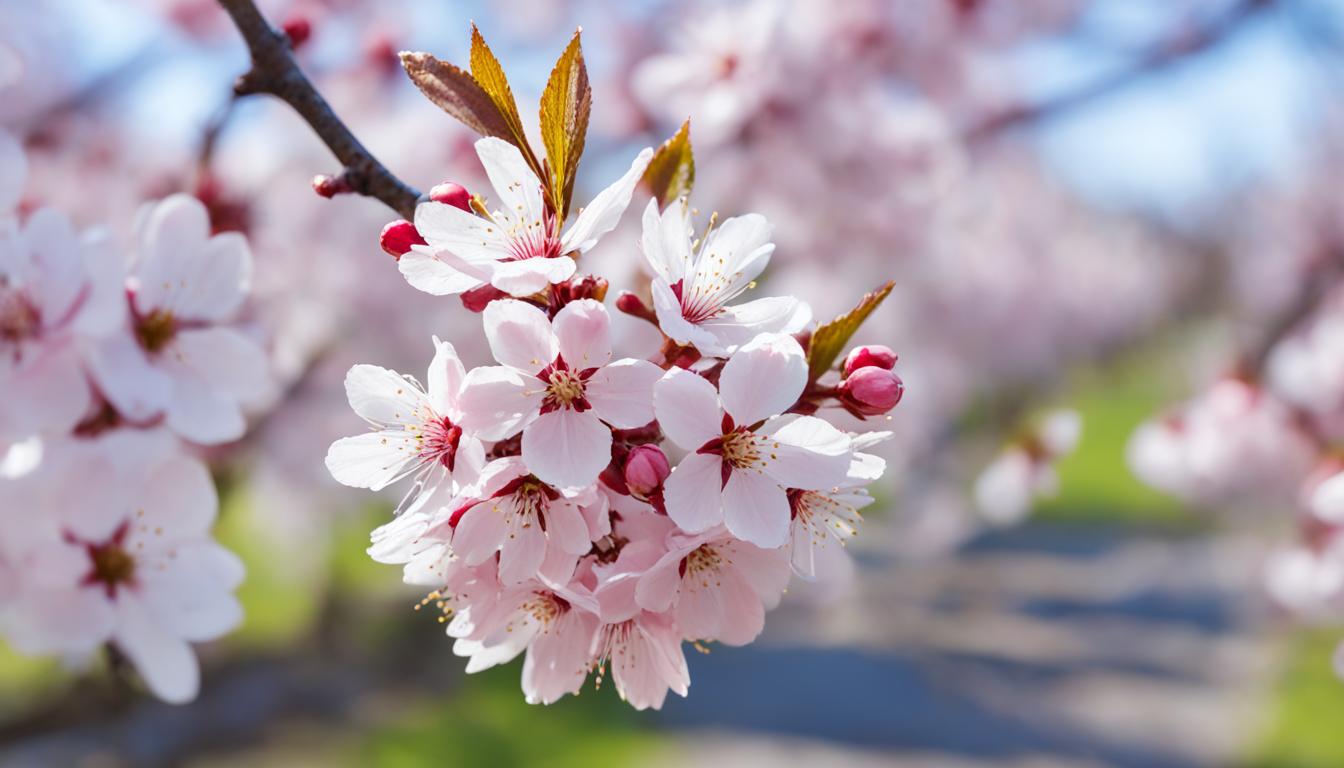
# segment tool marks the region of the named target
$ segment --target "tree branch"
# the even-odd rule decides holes
[[[346,179],[353,192],[377,199],[407,219],[412,219],[420,192],[401,181],[385,167],[362,145],[300,69],[292,56],[288,38],[268,23],[252,0],[217,0],[231,18],[248,45],[252,62],[251,68],[237,80],[234,92],[241,96],[258,93],[267,93],[285,101],[303,118],[343,165],[340,176]]]

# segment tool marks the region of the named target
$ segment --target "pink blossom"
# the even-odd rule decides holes
[[[643,218],[642,250],[655,275],[652,285],[654,307],[661,330],[679,343],[692,344],[705,354],[723,355],[761,333],[794,333],[803,329],[811,319],[811,309],[804,303],[792,297],[767,297],[732,306],[728,304],[748,290],[767,265],[774,248],[769,223],[757,213],[727,219],[694,244],[688,203],[685,199],[672,202],[660,215],[656,200],[650,201]]]
[[[229,442],[241,436],[245,428],[242,404],[259,401],[267,392],[270,366],[260,346],[230,322],[245,300],[250,281],[251,257],[246,241],[235,232],[211,236],[207,210],[196,198],[175,194],[147,210],[140,234],[140,250],[127,284],[130,301],[130,323],[120,332],[100,341],[94,349],[92,370],[101,389],[121,414],[142,421],[162,416],[169,428],[190,441],[205,444]]]
[[[334,442],[325,461],[333,477],[342,484],[379,490],[408,475],[416,476],[412,496],[427,486],[445,483],[449,492],[474,481],[485,464],[485,450],[478,436],[462,428],[461,394],[465,372],[453,346],[434,337],[435,354],[428,371],[428,387],[388,369],[370,365],[355,365],[346,376],[346,390],[351,406],[374,430]]]
[[[585,299],[568,303],[550,322],[539,308],[517,300],[493,301],[482,314],[492,353],[502,366],[479,368],[468,373],[462,397],[463,424],[487,437],[502,438],[522,431],[522,458],[531,472],[545,482],[565,488],[590,485],[611,460],[611,428],[636,428],[653,421],[652,388],[663,372],[650,362],[628,358],[612,361],[608,312],[597,300]]]
[[[207,470],[196,461],[177,454],[174,440],[163,434],[121,431],[95,441],[68,442],[50,451],[39,471],[14,482],[5,511],[5,528],[21,534],[0,542],[5,560],[19,567],[19,589],[4,628],[15,648],[26,653],[88,654],[101,644],[110,641],[134,664],[156,696],[175,703],[195,698],[200,673],[189,643],[214,639],[232,629],[241,619],[241,609],[232,594],[244,575],[240,561],[209,538],[218,502]],[[16,515],[26,516],[21,529],[14,525]]]
[[[86,415],[93,401],[84,369],[84,345],[90,340],[112,333],[123,317],[119,260],[104,237],[78,235],[65,215],[50,209],[40,209],[21,224],[0,214],[0,387],[6,394],[0,401],[0,439],[16,440],[42,432],[61,433],[69,430]]]
[[[429,244],[416,246],[399,261],[400,270],[412,286],[435,295],[458,294],[487,283],[515,296],[526,296],[573,276],[576,262],[568,254],[586,252],[617,225],[652,154],[651,148],[640,152],[625,175],[595,197],[565,232],[543,204],[542,184],[515,145],[501,139],[490,137],[476,141],[476,150],[497,195],[499,208],[488,218],[477,216],[452,204],[433,201],[423,202],[416,208],[415,227]]]
[[[492,462],[486,466],[477,485],[464,492],[465,499],[455,503],[452,543],[454,550],[467,566],[478,565],[499,552],[500,580],[507,585],[517,584],[536,576],[549,553],[562,552],[568,555],[568,564],[551,577],[558,581],[566,581],[578,557],[591,549],[588,528],[580,504],[595,502],[592,490],[569,497],[536,478],[520,457],[507,457]]]
[[[808,368],[801,346],[790,336],[764,334],[737,350],[723,367],[718,390],[703,377],[682,369],[672,369],[655,387],[654,406],[664,433],[676,444],[691,452],[676,468],[664,487],[668,515],[685,531],[696,534],[724,523],[735,536],[764,548],[782,547],[789,535],[790,507],[785,488],[826,489],[843,480],[850,461],[850,438],[817,417],[775,418],[794,404],[805,386]]]
[[[694,535],[675,533],[668,538],[669,551],[640,577],[635,595],[640,607],[658,613],[671,611],[685,639],[718,640],[730,645],[742,645],[753,641],[763,629],[765,609],[777,605],[790,574],[788,553],[781,549],[762,549],[737,539],[721,528]]]

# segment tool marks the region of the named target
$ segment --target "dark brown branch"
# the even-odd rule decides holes
[[[248,45],[252,61],[251,69],[237,80],[234,91],[241,96],[258,93],[270,94],[286,102],[303,118],[343,165],[341,173],[349,180],[353,192],[377,199],[407,219],[412,219],[419,192],[396,177],[362,145],[300,69],[292,56],[288,36],[269,25],[252,0],[218,0],[220,4],[230,16]]]
[[[1192,30],[1183,30],[1139,57],[1133,65],[1072,92],[1034,104],[1011,107],[972,126],[964,134],[969,143],[980,143],[1015,128],[1040,122],[1105,98],[1127,88],[1148,75],[1161,71],[1211,49],[1228,39],[1256,14],[1275,5],[1278,0],[1241,0],[1203,27]]]

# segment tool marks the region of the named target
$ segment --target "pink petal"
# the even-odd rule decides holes
[[[735,352],[725,365],[720,378],[719,387],[724,408],[740,426],[753,424],[763,419],[782,413],[796,402],[806,384],[808,370],[805,354],[797,341],[787,335],[761,335]]]
[[[456,420],[461,417],[456,405],[466,372],[452,344],[440,340],[436,335],[433,339],[435,347],[435,353],[427,374],[427,394],[431,406],[437,414],[449,416]]]
[[[592,410],[581,412],[563,408],[539,415],[523,432],[522,456],[529,469],[541,480],[557,487],[574,488],[591,484],[611,460],[611,430],[603,424]]]
[[[454,530],[452,541],[453,547],[469,567],[477,565],[492,557],[506,540],[509,532],[504,517],[505,513],[511,510],[513,502],[510,498],[488,500],[478,503],[463,514]],[[509,509],[503,509],[505,504],[510,505]]]
[[[572,226],[564,234],[562,240],[562,250],[583,253],[595,246],[599,239],[616,227],[620,218],[629,204],[635,188],[653,156],[652,148],[646,148],[640,151],[624,175],[593,198],[589,205],[580,211]]]
[[[689,450],[696,450],[709,441],[722,435],[722,412],[714,385],[698,375],[684,369],[674,368],[654,385],[654,409],[664,434],[680,447]]]
[[[522,375],[506,366],[492,366],[473,369],[466,375],[458,403],[461,410],[460,425],[466,430],[478,433],[484,440],[497,440],[516,434],[538,414],[545,392],[544,385],[532,376]]]
[[[643,426],[654,420],[653,394],[655,385],[664,373],[662,369],[647,360],[622,359],[607,365],[594,374],[586,386],[586,395],[599,417],[618,429],[629,429]]]
[[[500,550],[500,560],[499,577],[504,584],[519,584],[536,576],[545,559],[547,548],[546,535],[535,522],[515,529],[510,539],[505,540]]]
[[[635,600],[641,608],[658,613],[668,610],[677,596],[681,581],[679,566],[686,553],[679,551],[665,554],[652,568],[639,577],[635,593]]]
[[[536,257],[522,260],[497,263],[491,271],[491,284],[499,290],[514,296],[523,297],[529,296],[547,288],[550,284],[562,282],[570,278],[576,272],[576,264],[573,259],[567,257],[545,258]]]
[[[555,360],[558,350],[558,345],[545,312],[530,304],[516,300],[506,299],[491,302],[482,313],[485,332],[492,352],[496,360],[504,365],[529,374],[535,374]]]
[[[144,352],[127,329],[91,345],[89,360],[91,371],[100,391],[124,415],[135,420],[146,420],[162,413],[172,396],[173,382],[167,374],[151,365]]]
[[[173,635],[154,621],[152,616],[138,598],[128,593],[119,597],[116,611],[117,625],[113,639],[119,650],[131,660],[151,691],[162,700],[177,704],[188,702],[196,697],[199,687],[199,665],[190,646],[182,639]]]
[[[218,501],[215,486],[208,470],[198,460],[185,456],[174,456],[161,463],[134,494],[136,511],[132,519],[131,543],[146,542],[147,547],[153,547],[153,542],[166,536],[172,539],[207,536],[216,516]]]
[[[588,535],[588,527],[578,506],[565,500],[557,500],[550,503],[545,515],[547,526],[547,534],[551,542],[556,544],[564,551],[577,555],[586,554],[591,548],[591,541]]]
[[[610,317],[601,303],[590,298],[569,303],[558,312],[553,321],[554,332],[558,341],[560,354],[571,368],[579,369],[598,368],[606,365],[611,357],[610,328]]]
[[[826,490],[845,481],[851,464],[851,442],[847,435],[825,421],[816,417],[804,416],[792,420],[777,428],[771,423],[764,434],[758,435],[757,439],[763,463],[761,468],[778,483],[787,487],[814,490]]]
[[[763,473],[750,470],[734,470],[722,492],[722,505],[725,523],[734,536],[763,548],[772,549],[782,546],[788,539],[790,526],[790,508],[786,493],[773,478]]]
[[[687,456],[672,472],[665,484],[664,497],[669,517],[682,529],[691,533],[703,531],[724,522],[724,498],[722,494],[721,458],[716,455],[698,453]]]

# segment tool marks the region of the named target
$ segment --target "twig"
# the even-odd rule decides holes
[[[1241,0],[1203,28],[1179,33],[1142,56],[1130,67],[1069,93],[1034,104],[1011,107],[971,127],[964,135],[969,143],[979,143],[1014,128],[1048,119],[1109,96],[1126,88],[1142,78],[1211,49],[1232,36],[1245,22],[1261,11],[1273,7],[1278,0]]]
[[[248,45],[252,61],[251,68],[239,78],[235,86],[235,93],[242,96],[258,93],[270,94],[286,102],[303,118],[343,165],[340,175],[347,178],[353,192],[377,199],[407,219],[412,219],[419,192],[396,177],[361,144],[299,68],[292,55],[288,38],[266,21],[252,0],[218,0],[229,15]]]

